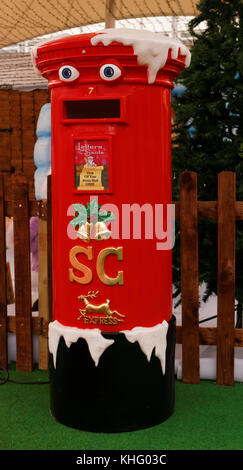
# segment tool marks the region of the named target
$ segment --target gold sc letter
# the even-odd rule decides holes
[[[79,246],[75,246],[70,250],[69,257],[70,262],[73,267],[69,268],[69,281],[71,282],[75,281],[81,284],[87,284],[91,282],[92,280],[93,275],[92,274],[92,270],[85,265],[81,263],[77,260],[77,254],[82,253],[86,255],[89,261],[93,259],[93,247],[90,246],[86,248],[87,247]],[[84,275],[83,277],[79,277],[74,274],[73,268],[78,270],[82,272]]]
[[[110,278],[105,272],[104,265],[106,257],[111,254],[115,254],[118,258],[119,262],[123,260],[123,247],[113,248],[115,247],[109,247],[111,248],[106,248],[101,250],[97,258],[96,268],[99,279],[106,285],[113,285],[117,284],[122,285],[124,284],[123,273],[123,271],[118,271],[118,275],[114,278]]]

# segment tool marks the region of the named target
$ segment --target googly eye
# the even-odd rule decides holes
[[[110,81],[111,81],[115,80],[120,77],[122,72],[120,68],[117,65],[113,64],[105,64],[101,66],[100,71],[100,76],[103,80]]]
[[[63,65],[59,70],[59,76],[60,80],[65,81],[72,81],[78,78],[79,76],[79,71],[74,67],[70,65]]]

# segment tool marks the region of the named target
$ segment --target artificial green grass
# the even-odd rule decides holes
[[[139,431],[117,434],[101,434],[81,431],[64,426],[54,420],[51,416],[49,410],[49,385],[20,385],[9,383],[0,386],[0,450],[178,450],[224,450],[243,450],[243,384],[237,383],[232,387],[218,386],[210,381],[201,381],[200,385],[188,385],[176,380],[176,396],[174,413],[167,421],[151,428]],[[36,369],[31,373],[16,372],[14,364],[9,367],[10,379],[21,381],[43,381],[48,380],[48,372]]]

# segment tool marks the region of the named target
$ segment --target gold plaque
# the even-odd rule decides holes
[[[102,166],[85,166],[80,174],[80,178],[79,185],[77,189],[79,190],[90,189],[100,190],[104,190],[104,186],[102,184],[101,178],[104,167]]]
[[[100,304],[94,304],[87,299],[94,299],[99,293],[99,291],[95,292],[90,290],[87,295],[81,295],[77,298],[84,303],[84,309],[79,309],[80,313],[78,320],[82,320],[86,323],[115,325],[119,322],[123,322],[125,317],[126,316],[122,314],[115,310],[110,309],[110,300],[108,299],[104,302]]]

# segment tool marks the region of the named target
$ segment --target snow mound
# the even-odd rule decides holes
[[[127,46],[132,46],[134,50],[134,54],[137,55],[139,65],[148,65],[148,83],[152,83],[155,81],[158,71],[163,68],[167,60],[169,51],[171,48],[171,53],[172,59],[177,59],[179,54],[186,57],[185,66],[189,68],[191,57],[189,49],[182,43],[179,40],[168,37],[161,34],[143,30],[128,29],[122,28],[110,28],[102,31],[98,34],[91,38],[91,42],[94,46],[101,42],[104,46],[108,46],[111,42],[115,41]]]

